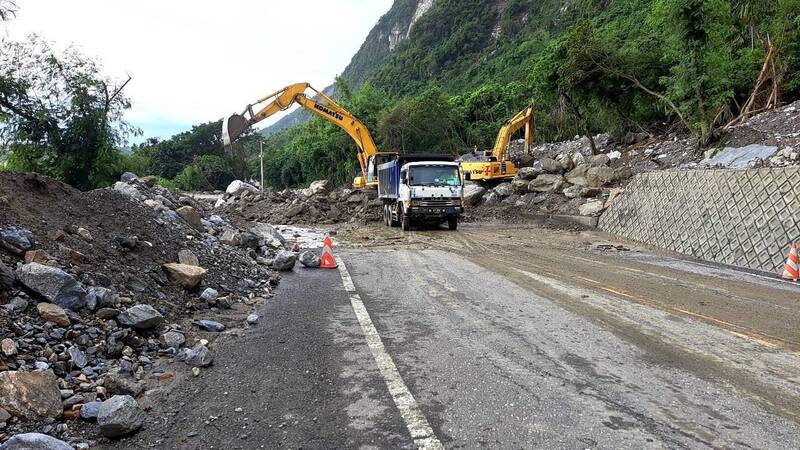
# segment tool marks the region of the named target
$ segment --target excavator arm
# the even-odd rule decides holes
[[[512,136],[523,127],[525,128],[525,148],[528,149],[532,143],[533,135],[533,123],[534,111],[533,107],[528,107],[520,112],[502,126],[498,134],[495,145],[491,153],[496,161],[506,161],[508,149]]]
[[[298,104],[325,120],[337,125],[352,138],[359,150],[357,156],[361,171],[361,176],[354,181],[354,188],[370,187],[377,184],[374,175],[377,157],[384,159],[396,155],[392,153],[383,153],[379,152],[375,143],[365,124],[332,99],[323,93],[316,90],[307,83],[293,84],[263,98],[248,106],[242,114],[235,114],[226,118],[223,123],[223,143],[227,147],[237,140],[247,129],[277,113],[286,110],[294,104]],[[315,93],[315,97],[308,97],[305,92],[310,89]],[[254,107],[263,104],[258,111],[254,111]]]

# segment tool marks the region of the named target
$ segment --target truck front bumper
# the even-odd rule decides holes
[[[434,206],[428,207],[415,206],[410,208],[405,209],[405,215],[415,218],[443,218],[449,216],[457,215],[463,213],[463,207],[445,206],[438,207]]]

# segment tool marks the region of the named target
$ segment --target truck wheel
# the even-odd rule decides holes
[[[404,210],[401,208],[398,212],[400,217],[399,218],[399,219],[401,223],[401,227],[402,231],[409,231],[411,227],[411,220],[410,216],[404,214]]]
[[[390,220],[391,222],[391,218],[388,205],[384,203],[383,214],[384,223],[387,227],[391,225]]]
[[[390,225],[392,227],[396,227],[400,226],[400,221],[395,219],[394,216],[393,209],[395,210],[398,216],[398,217],[402,217],[402,211],[399,207],[393,208],[389,205],[388,209]]]
[[[450,216],[447,221],[449,230],[457,230],[458,224],[458,216]]]

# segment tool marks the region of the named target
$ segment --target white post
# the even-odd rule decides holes
[[[263,153],[263,140],[260,144],[260,176],[261,187],[262,193],[264,190],[264,174]]]

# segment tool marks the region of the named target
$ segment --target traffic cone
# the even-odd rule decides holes
[[[320,267],[324,269],[334,269],[338,267],[338,265],[332,253],[332,240],[328,235],[323,242],[323,250],[322,255],[320,261]]]
[[[800,278],[800,271],[798,265],[798,261],[797,244],[791,242],[790,247],[790,251],[786,261],[784,270],[783,274],[783,278],[787,280],[798,281],[798,278]]]

